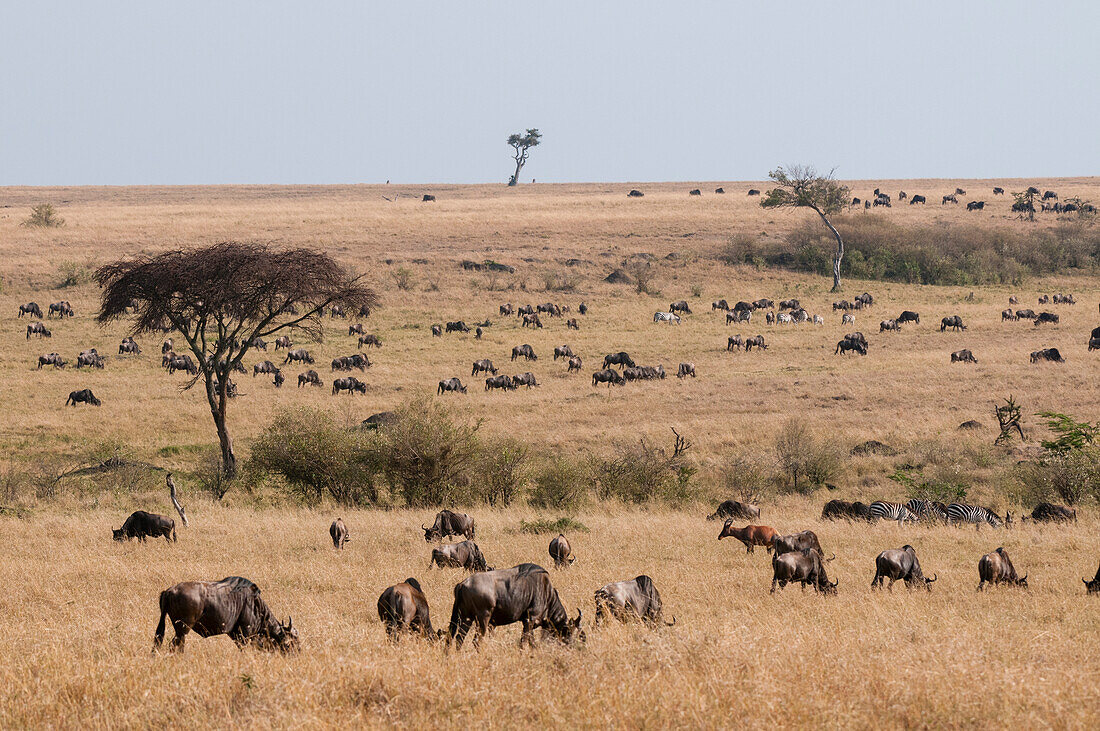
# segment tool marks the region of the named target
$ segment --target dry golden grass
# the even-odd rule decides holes
[[[762,211],[742,184],[725,184],[728,194],[688,198],[689,184],[645,184],[641,201],[624,197],[630,185],[480,186],[3,189],[0,329],[0,440],[9,470],[78,463],[96,442],[122,441],[136,457],[186,472],[215,438],[203,397],[159,369],[159,340],[144,337],[139,358],[115,357],[124,325],[100,329],[92,322],[98,293],[89,285],[54,290],[62,263],[93,266],[124,255],[231,239],[318,246],[372,277],[385,306],[364,325],[383,339],[365,398],[329,395],[328,360],[355,350],[344,320],[333,321],[324,342],[311,345],[327,388],[297,390],[293,367],[283,390],[245,375],[230,417],[240,453],[282,406],[313,405],[334,409],[350,424],[430,390],[440,378],[458,376],[471,386],[469,395],[445,397],[490,430],[567,453],[603,450],[614,439],[667,438],[669,425],[690,436],[704,470],[733,456],[767,452],[780,425],[794,414],[844,448],[873,437],[923,457],[943,474],[981,480],[971,494],[1009,507],[986,462],[1013,459],[991,448],[992,430],[961,438],[955,428],[969,418],[990,424],[992,401],[1013,393],[1028,415],[1045,408],[1091,418],[1100,413],[1099,356],[1086,353],[1087,331],[1096,325],[1100,279],[1084,275],[1032,281],[1017,289],[930,287],[849,281],[844,296],[869,289],[879,304],[855,317],[873,345],[867,358],[832,355],[843,328],[823,278],[723,266],[710,258],[728,236],[742,231],[778,237],[801,221],[800,213]],[[184,482],[194,522],[177,545],[114,545],[106,532],[135,507],[170,513],[165,496],[80,492],[59,503],[22,496],[29,518],[1,518],[0,726],[230,723],[235,725],[446,724],[593,726],[806,726],[1092,726],[1100,709],[1096,616],[1079,580],[1095,571],[1097,521],[1089,509],[1079,526],[1001,531],[817,524],[823,497],[767,503],[762,521],[784,531],[814,527],[836,559],[841,596],[828,601],[792,589],[770,598],[768,558],[714,540],[719,528],[690,513],[597,506],[579,516],[593,532],[573,536],[580,562],[554,578],[568,607],[589,609],[594,588],[644,572],[653,576],[679,626],[655,634],[635,627],[593,632],[585,649],[516,650],[517,630],[503,630],[481,651],[450,655],[417,642],[386,646],[373,604],[383,587],[412,575],[424,583],[438,626],[447,618],[456,571],[425,572],[429,552],[416,528],[425,514],[398,511],[344,514],[356,540],[342,556],[331,553],[326,532],[331,510],[253,509],[271,497],[230,493],[229,506],[207,503]],[[227,640],[192,640],[183,658],[148,657],[159,591],[176,581],[233,575],[252,577],[278,613],[292,612],[306,648],[294,659],[236,651]],[[513,533],[530,511],[472,509],[479,521],[479,542],[491,564],[545,561],[548,537]],[[711,300],[795,297],[827,319],[825,327],[725,327]],[[941,577],[934,594],[869,596],[874,555],[907,542],[916,546],[924,566]],[[622,349],[644,363],[695,362],[699,378],[595,390],[589,378],[604,353]],[[1100,180],[864,182],[854,185],[857,196],[877,186],[938,195],[959,185],[971,191],[1032,184],[1097,201]],[[891,459],[848,459],[836,497],[900,497]],[[592,307],[577,333],[548,318],[536,333],[496,314],[498,304],[551,301]],[[903,222],[989,222],[990,226],[1021,227],[1000,197],[981,215],[932,205],[875,212]],[[975,595],[977,558],[1002,544],[1034,588]],[[1050,328],[999,321],[1010,293],[1035,310],[1038,293],[1073,291],[1080,304],[1055,307],[1063,322]],[[655,298],[600,281],[621,260],[640,251],[658,256]],[[79,316],[52,326],[53,339],[26,341],[17,305],[70,299]],[[532,391],[486,394],[468,368],[488,356],[507,373],[533,371],[542,385]],[[34,370],[36,355],[57,350],[69,360],[92,345],[109,357],[105,371]],[[468,336],[429,337],[433,321],[493,319],[481,343]],[[33,203],[57,203],[66,227],[41,231],[18,226]],[[697,310],[679,327],[653,325],[652,313],[683,297]],[[459,269],[463,259],[491,258],[517,266],[517,275],[496,278]],[[771,347],[761,354],[725,353],[727,335],[764,333]],[[877,322],[906,308],[920,311],[923,325],[880,337]],[[565,342],[586,360],[582,375],[570,376],[549,356]],[[577,275],[575,293],[542,292],[544,272]],[[1066,365],[1031,366],[1028,352],[1053,345],[1067,355]],[[92,387],[104,407],[63,407],[69,390]],[[507,362],[512,345],[531,342],[541,359],[530,366]],[[414,270],[414,289],[397,291],[390,274],[399,265]],[[960,313],[970,330],[940,334],[939,317]],[[979,366],[951,365],[949,353],[973,349]],[[434,205],[407,196],[436,193]]]

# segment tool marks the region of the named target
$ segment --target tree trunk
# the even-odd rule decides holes
[[[517,185],[520,173],[524,164],[522,160],[517,160],[516,169],[513,175],[510,179],[508,183],[509,187],[513,187]]]
[[[833,260],[833,274],[834,282],[831,292],[837,292],[841,291],[841,264],[844,254],[844,244],[841,235],[824,214],[819,211],[819,214],[824,222],[833,234],[837,243],[837,248]]]
[[[214,390],[212,381],[207,378],[207,393],[212,415],[218,434],[221,452],[223,474],[226,480],[231,481],[237,476],[237,466],[232,439],[229,433],[226,420],[226,410],[227,400],[225,395]],[[222,373],[219,385],[219,391],[226,388],[227,375]]]

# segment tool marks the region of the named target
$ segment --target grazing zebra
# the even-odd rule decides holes
[[[905,521],[917,521],[916,517],[905,505],[881,501],[874,501],[869,507],[869,512],[871,517],[880,519],[895,520],[899,522],[899,525],[903,525]]]
[[[1001,525],[1003,520],[994,512],[984,507],[956,503],[952,503],[947,508],[947,522],[949,526],[954,521],[974,523],[978,531],[981,523],[985,522],[998,529]],[[1011,522],[1011,516],[1006,512],[1005,520],[1006,524]]]
[[[922,499],[912,499],[905,504],[905,507],[919,519],[925,518],[946,521],[947,517],[945,506],[941,503],[931,501]]]

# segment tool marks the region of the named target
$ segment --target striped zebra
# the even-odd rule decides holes
[[[916,521],[917,517],[903,504],[880,501],[874,501],[869,507],[869,514],[873,518],[899,521],[899,525],[903,525],[905,521]]]
[[[922,499],[911,499],[904,506],[919,519],[927,519],[945,521],[947,520],[946,506],[940,503]]]
[[[1003,521],[995,512],[983,507],[965,504],[953,503],[947,507],[947,521],[949,525],[956,521],[974,523],[977,530],[980,530],[980,525],[984,522],[998,529]],[[1006,512],[1006,520],[1011,521],[1010,517]]]

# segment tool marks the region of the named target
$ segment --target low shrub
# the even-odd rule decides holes
[[[564,516],[553,520],[549,519],[540,519],[532,521],[521,520],[519,532],[527,534],[563,534],[568,532],[575,533],[588,533],[589,529],[586,525],[568,516]]]
[[[576,511],[587,499],[586,476],[578,464],[564,457],[554,456],[547,460],[535,474],[527,501],[534,507],[570,511]]]

